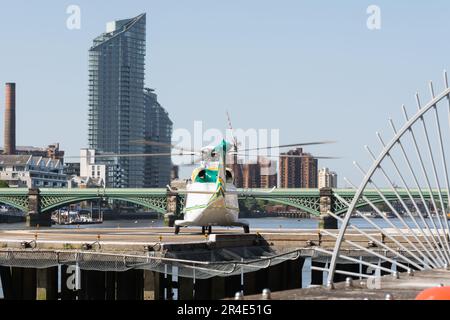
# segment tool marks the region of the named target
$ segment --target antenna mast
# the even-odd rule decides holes
[[[238,145],[237,140],[233,133],[234,132],[233,129],[231,119],[228,111],[226,112],[228,121],[228,126],[231,131],[232,137],[233,138],[234,152],[238,153],[237,152],[238,150]],[[237,153],[236,156],[235,154],[236,158],[237,158]]]

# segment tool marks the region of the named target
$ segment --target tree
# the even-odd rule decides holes
[[[2,180],[0,180],[0,188],[9,188],[9,186],[7,182]]]

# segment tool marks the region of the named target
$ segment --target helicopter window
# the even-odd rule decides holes
[[[208,183],[212,183],[216,182],[217,178],[217,171],[213,170],[205,169],[199,171],[196,176],[195,181],[199,182]]]
[[[205,179],[206,175],[206,174],[205,170],[201,170],[198,174],[198,177],[201,179]]]

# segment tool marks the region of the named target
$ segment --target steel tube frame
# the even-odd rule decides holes
[[[366,187],[380,164],[386,157],[399,140],[404,136],[406,132],[410,131],[412,126],[420,119],[422,119],[424,114],[439,102],[445,98],[449,99],[450,92],[450,88],[447,87],[444,91],[434,98],[426,105],[418,111],[416,115],[409,119],[391,141],[383,150],[375,162],[374,162],[361,183],[348,209],[339,232],[339,234],[335,246],[333,255],[330,264],[327,283],[332,284],[333,282],[333,276],[336,271],[336,264],[342,242],[352,214],[357,204],[357,202],[361,197]],[[445,253],[447,263],[448,261],[448,252]],[[433,192],[429,196],[434,200]]]

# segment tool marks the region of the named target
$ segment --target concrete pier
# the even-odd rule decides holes
[[[335,199],[333,195],[333,190],[330,188],[321,188],[320,191],[320,213],[321,213],[320,217],[319,228],[322,229],[338,229],[338,224],[337,220],[333,217],[328,214],[333,211]]]
[[[36,226],[45,227],[51,227],[51,212],[45,213],[41,213],[41,198],[39,189],[28,189],[28,214],[26,218],[26,223],[27,227],[38,227]]]
[[[215,229],[215,234],[205,236],[197,229],[184,229],[179,236],[173,235],[173,228],[100,229],[38,229],[32,230],[16,230],[0,231],[0,262],[13,264],[0,266],[0,275],[5,299],[32,300],[164,300],[177,298],[183,300],[211,300],[233,298],[236,292],[243,291],[245,296],[257,295],[267,288],[278,298],[304,298],[311,293],[323,298],[327,292],[319,288],[312,289],[302,288],[302,270],[305,260],[310,258],[312,266],[324,268],[329,258],[322,256],[315,248],[331,250],[334,246],[334,239],[319,230],[256,230],[251,234],[243,234],[227,229]],[[267,250],[274,254],[281,252],[297,252],[297,258],[291,256],[274,264],[264,262],[264,268],[241,274],[237,272],[224,277],[215,276],[203,279],[176,272],[172,265],[163,265],[159,271],[129,267],[116,272],[109,269],[122,261],[125,256],[133,258],[155,254],[164,257],[207,262],[224,255],[241,262],[240,254],[244,257],[246,252],[261,252],[257,250]],[[343,264],[339,262],[338,269],[355,273],[372,274],[373,270],[356,263]],[[311,270],[311,285],[323,286],[323,271]],[[67,254],[84,256],[79,269],[74,261],[65,265],[68,258]],[[368,241],[359,235],[348,234],[347,238],[366,246]],[[356,258],[361,256],[362,252],[348,250],[347,254]],[[349,276],[335,275],[335,283],[344,281]],[[112,255],[118,260],[105,260],[105,256]],[[338,289],[328,294],[337,296],[341,294]],[[369,231],[374,236],[382,238],[376,231]],[[393,283],[386,280],[385,284],[395,288]],[[390,264],[384,263],[382,267],[391,268]],[[361,282],[355,277],[355,283]]]

